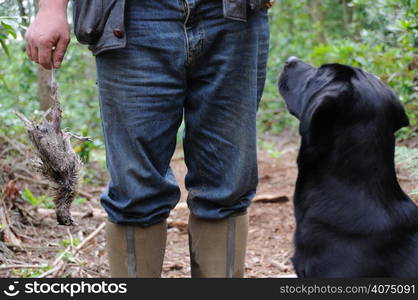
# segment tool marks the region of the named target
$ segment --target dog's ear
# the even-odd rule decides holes
[[[394,132],[395,132],[404,127],[406,127],[410,125],[409,119],[406,113],[404,108],[401,103],[397,98],[393,103],[392,111]]]
[[[291,115],[292,115],[298,119],[299,120],[301,120],[302,110],[302,101],[299,99],[293,99],[293,97],[289,97],[289,96],[284,98],[287,108]]]
[[[339,107],[341,101],[338,96],[332,95],[322,95],[314,100],[305,110],[301,118],[300,129],[301,134],[305,133],[309,131],[315,131],[323,129],[329,128],[335,125],[335,121],[339,113],[340,108]]]

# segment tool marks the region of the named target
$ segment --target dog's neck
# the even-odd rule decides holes
[[[341,231],[353,234],[365,234],[365,232],[383,232],[391,228],[407,225],[408,228],[418,228],[418,208],[402,190],[397,180],[394,162],[394,137],[381,142],[371,139],[356,142],[344,140],[318,148],[310,145],[303,138],[298,160],[299,171],[294,198],[295,216],[299,223],[306,217],[313,218],[322,224],[329,224]],[[337,217],[339,224],[334,224]]]
[[[386,136],[383,141],[377,141],[371,137],[360,141],[356,141],[345,139],[341,139],[329,144],[313,146],[303,137],[298,159],[299,174],[297,184],[297,192],[306,188],[319,187],[323,190],[327,190],[332,189],[336,182],[350,190],[351,194],[361,194],[368,193],[380,199],[403,199],[405,195],[399,185],[396,175],[394,160],[394,152],[395,144],[393,136]],[[334,194],[339,192],[333,190]],[[341,190],[342,194],[346,191]]]

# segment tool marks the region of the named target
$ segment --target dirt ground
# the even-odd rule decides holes
[[[259,151],[259,184],[257,196],[272,195],[290,199],[285,202],[281,201],[274,203],[256,202],[252,204],[249,210],[250,220],[250,225],[246,263],[246,277],[274,277],[294,272],[289,259],[292,254],[292,233],[294,229],[293,208],[291,201],[297,173],[296,159],[297,147],[297,140],[289,139],[285,142],[278,140],[276,148],[278,153],[271,154],[264,150]],[[187,239],[187,228],[180,228],[174,227],[169,230],[166,258],[164,265],[163,276],[168,277],[190,277],[189,257]],[[187,223],[189,211],[185,205],[179,204],[170,216],[169,221]],[[184,177],[186,169],[182,161],[175,161],[172,166],[179,183]],[[187,193],[181,183],[182,195],[181,203],[185,203]],[[273,144],[274,140],[268,143]],[[280,156],[275,158],[272,156]]]
[[[82,190],[92,199],[83,204],[74,204],[72,210],[78,226],[69,228],[56,225],[55,217],[52,210],[42,209],[29,211],[33,218],[13,225],[18,239],[18,244],[9,243],[7,249],[0,249],[3,265],[0,264],[0,277],[108,277],[108,268],[105,250],[104,233],[102,229],[105,215],[99,204],[98,199],[101,187],[81,186]],[[290,259],[293,250],[292,237],[295,226],[293,216],[292,195],[297,174],[296,159],[298,147],[298,140],[294,135],[286,134],[279,137],[265,139],[259,153],[259,171],[260,181],[257,197],[268,195],[280,196],[281,201],[273,202],[254,202],[249,210],[250,218],[250,227],[246,266],[246,277],[277,277],[293,273]],[[182,190],[182,199],[169,217],[169,225],[167,247],[162,277],[190,277],[187,229],[188,210],[185,201],[187,195],[183,184],[186,169],[181,152],[177,151],[172,163],[172,167]],[[418,189],[418,183],[410,180],[406,171],[398,166],[401,184],[406,192]],[[16,184],[21,191],[27,183],[18,183]],[[95,232],[99,232],[90,239],[88,236]]]

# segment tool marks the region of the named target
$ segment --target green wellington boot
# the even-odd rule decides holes
[[[232,216],[222,220],[206,220],[198,218],[191,214],[189,218],[189,241],[191,264],[191,271],[192,277],[201,278],[208,278],[212,277],[225,278],[230,278],[234,277],[241,278],[244,276],[245,266],[245,259],[248,230],[248,214],[236,216]]]
[[[165,220],[164,222],[150,226],[145,228],[137,226],[127,225],[119,225],[109,222],[106,225],[106,243],[108,254],[111,277],[131,277],[154,278],[161,277],[162,266],[165,252],[167,232],[167,225]]]

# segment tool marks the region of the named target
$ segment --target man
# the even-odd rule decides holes
[[[192,277],[243,277],[248,227],[247,209],[258,184],[256,149],[256,113],[265,81],[269,34],[267,11],[268,1],[262,0],[162,0],[158,1],[124,0],[102,0],[100,5],[89,12],[87,2],[76,1],[75,31],[79,40],[87,41],[96,58],[101,114],[107,154],[107,164],[111,179],[100,200],[110,219],[105,229],[111,276],[160,277],[166,242],[166,218],[179,200],[180,191],[169,165],[175,148],[177,131],[184,117],[183,145],[188,172],[185,179],[190,210],[189,237]],[[29,58],[47,68],[59,68],[69,40],[66,10],[67,0],[40,0],[39,11],[27,34],[27,50]],[[98,8],[102,9],[100,18],[96,21]]]

